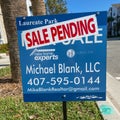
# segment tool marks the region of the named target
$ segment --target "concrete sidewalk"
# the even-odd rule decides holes
[[[5,54],[0,54],[0,68],[2,68],[6,66],[10,65],[10,63],[9,56]]]
[[[120,120],[120,90],[119,92],[120,88],[120,81],[118,81],[108,73],[107,74],[107,97],[106,101],[98,101],[97,103],[100,110],[104,119],[105,120]]]

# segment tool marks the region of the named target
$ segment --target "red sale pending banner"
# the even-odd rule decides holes
[[[61,42],[67,41],[73,39],[81,38],[81,37],[93,35],[98,34],[98,27],[97,22],[96,15],[90,15],[88,16],[87,16],[70,20],[62,22],[56,23],[54,24],[41,27],[28,30],[22,32],[22,46],[24,46],[27,48],[25,49],[30,49],[38,47],[45,46],[58,43]]]

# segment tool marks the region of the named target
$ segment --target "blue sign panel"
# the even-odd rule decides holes
[[[51,101],[68,101],[97,100],[106,100],[106,26],[107,12],[89,12],[87,13],[66,14],[58,15],[42,16],[22,17],[18,17],[17,20],[18,40],[20,55],[20,61],[22,76],[22,81],[24,101],[26,102]]]

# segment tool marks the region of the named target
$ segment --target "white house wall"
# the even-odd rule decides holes
[[[0,8],[0,35],[1,33],[0,44],[4,43],[3,44],[7,43],[7,38],[5,29],[4,25],[3,18],[1,10],[1,5]]]

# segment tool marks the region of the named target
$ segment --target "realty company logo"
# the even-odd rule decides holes
[[[69,49],[68,51],[67,49],[66,55],[67,53],[67,57],[72,58],[75,56],[75,50],[71,49]]]
[[[53,52],[55,52],[55,49],[36,49],[38,48],[34,49],[30,55],[31,56],[35,57],[34,58],[34,60],[39,61],[37,60],[41,61],[54,60],[58,60],[58,55],[57,55]]]
[[[38,61],[42,61],[53,60],[58,60],[59,57],[57,57],[59,56],[54,53],[55,51],[55,49],[36,49],[38,48],[34,49],[30,55],[31,56],[35,57],[34,58],[34,60]],[[73,58],[75,55],[75,51],[72,49],[68,49],[66,52],[66,56],[69,58]]]

